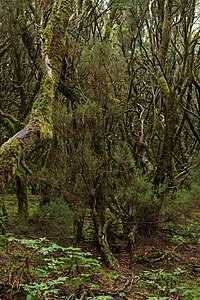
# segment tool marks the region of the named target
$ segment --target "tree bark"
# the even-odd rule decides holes
[[[27,174],[22,169],[22,172],[16,176],[16,192],[18,200],[18,215],[21,222],[22,220],[22,223],[27,224],[29,215],[29,205],[28,201],[27,182]]]
[[[97,240],[100,249],[104,255],[105,258],[110,268],[118,268],[118,263],[113,254],[110,247],[108,240],[108,229],[112,221],[109,209],[101,205],[99,199],[99,195],[91,195],[91,208],[93,221]]]
[[[164,17],[162,29],[162,39],[160,47],[157,56],[158,60],[157,71],[158,73],[157,78],[158,86],[160,93],[164,100],[166,110],[165,123],[165,131],[164,140],[162,146],[161,154],[158,165],[157,171],[155,177],[155,185],[157,188],[161,184],[165,183],[166,176],[169,180],[170,184],[174,183],[173,182],[173,155],[172,157],[174,142],[173,138],[175,133],[176,111],[177,107],[176,103],[176,99],[169,87],[167,80],[164,73],[165,65],[166,58],[171,36],[171,20],[172,0],[166,0],[164,12]]]

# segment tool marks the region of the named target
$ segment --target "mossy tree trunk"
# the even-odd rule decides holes
[[[22,170],[16,177],[16,193],[18,200],[18,215],[21,222],[25,224],[28,222],[29,212],[28,194],[27,185],[27,173]]]
[[[167,179],[171,184],[173,181],[173,152],[174,142],[173,138],[175,133],[176,111],[177,107],[176,100],[175,96],[169,87],[167,79],[165,73],[165,63],[171,37],[171,13],[173,4],[173,0],[166,0],[164,6],[164,13],[163,18],[161,40],[160,46],[157,55],[156,75],[157,77],[157,85],[164,103],[165,107],[166,114],[165,119],[165,129],[164,138],[161,150],[161,154],[159,159],[154,181],[155,185],[155,192],[157,195],[159,201],[154,202],[152,197],[152,203],[148,203],[145,205],[139,205],[136,209],[136,216],[138,224],[137,228],[137,232],[141,235],[151,236],[156,234],[158,221],[161,208],[164,197],[164,193],[159,191],[160,185],[164,184]]]
[[[111,213],[108,207],[102,205],[103,202],[100,195],[96,193],[95,195],[91,195],[91,207],[92,215],[94,226],[97,242],[99,246],[100,249],[104,255],[105,258],[108,264],[111,268],[115,268],[118,267],[118,263],[113,254],[110,247],[108,240],[108,229],[112,222],[112,218]]]
[[[62,59],[64,54],[66,38],[66,28],[71,12],[71,1],[59,0],[53,2],[52,12],[42,36],[42,64],[43,76],[41,86],[37,98],[34,103],[31,111],[30,118],[26,126],[1,146],[0,151],[0,193],[16,174],[21,166],[25,171],[29,169],[26,164],[32,153],[35,157],[38,149],[43,149],[40,153],[38,160],[41,160],[41,154],[46,155],[53,136],[52,113],[52,108],[60,77],[62,65]]]
[[[173,155],[172,157],[174,140],[173,139],[175,131],[176,115],[177,104],[176,103],[176,98],[169,86],[164,72],[165,68],[165,63],[168,49],[171,37],[171,22],[172,0],[166,0],[164,12],[164,17],[162,29],[162,41],[157,56],[158,61],[157,68],[157,82],[160,93],[164,101],[165,109],[166,113],[165,118],[165,131],[164,138],[162,146],[161,153],[155,178],[155,185],[158,186],[164,183],[166,178],[168,178],[169,182],[173,183]]]

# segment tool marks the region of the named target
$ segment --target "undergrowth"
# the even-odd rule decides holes
[[[176,265],[170,270],[154,265],[143,264],[140,269],[134,270],[134,265],[132,270],[128,269],[123,263],[118,271],[109,270],[104,266],[99,258],[94,258],[90,251],[84,251],[79,247],[70,246],[64,247],[50,241],[46,238],[29,239],[19,238],[13,235],[1,236],[0,245],[0,256],[1,260],[0,279],[0,299],[40,300],[55,299],[69,299],[80,300],[89,299],[93,300],[124,299],[168,300],[173,299],[187,300],[191,299],[196,300],[200,300],[200,280],[196,277],[198,270],[193,267],[190,268],[188,264],[178,266]],[[181,241],[175,237],[175,241],[178,246]],[[172,259],[172,253],[165,261]]]
[[[81,294],[84,287],[89,285],[93,282],[91,280],[95,273],[100,271],[100,264],[99,260],[91,257],[91,253],[82,251],[81,248],[71,247],[63,247],[51,242],[47,238],[31,239],[20,239],[11,235],[9,236],[1,236],[1,257],[5,259],[1,271],[1,275],[3,279],[1,292],[1,297],[6,295],[12,299],[24,299],[28,300],[37,299],[68,299],[65,297]]]

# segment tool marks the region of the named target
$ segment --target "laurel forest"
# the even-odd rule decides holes
[[[199,210],[200,198],[200,146],[200,1],[193,0],[0,0],[0,201],[2,211],[0,217],[0,257],[4,262],[0,282],[0,297],[6,299],[200,299],[200,292],[197,288],[200,263],[198,255],[200,236]],[[16,261],[16,255],[22,258],[22,264]],[[179,282],[180,289],[176,288],[174,282]],[[92,257],[86,255],[90,250]],[[189,280],[192,276],[193,286]]]

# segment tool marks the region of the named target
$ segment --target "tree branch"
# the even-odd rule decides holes
[[[42,44],[42,57],[44,72],[42,83],[36,100],[33,105],[29,121],[27,125],[1,146],[0,151],[0,190],[4,188],[13,177],[20,166],[38,146],[42,146],[44,149],[49,147],[50,142],[53,136],[52,111],[53,104],[59,81],[62,65],[62,60],[64,53],[66,37],[66,28],[71,12],[71,1],[62,0],[54,1],[52,13],[44,32]],[[51,74],[45,68],[45,58],[48,57],[48,66],[51,70]]]

